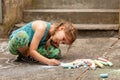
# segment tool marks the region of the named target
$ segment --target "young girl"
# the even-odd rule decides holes
[[[31,22],[16,30],[12,32],[12,34],[10,36],[10,40],[8,44],[9,50],[12,54],[16,55],[20,55],[18,57],[18,59],[24,59],[24,60],[28,59],[32,59],[34,61],[38,61],[48,65],[58,65],[61,63],[57,60],[55,59],[60,58],[60,52],[61,52],[59,48],[59,44],[64,44],[71,45],[75,40],[77,35],[76,30],[70,22],[64,21],[59,22],[55,24],[52,24],[52,23],[39,20],[37,20],[32,22]]]

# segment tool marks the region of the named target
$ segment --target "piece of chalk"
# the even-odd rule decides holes
[[[105,66],[97,60],[94,60],[95,64],[101,68],[103,68]]]
[[[106,73],[104,74],[100,74],[100,77],[103,78],[108,78],[108,74]]]
[[[106,66],[108,66],[110,65],[106,62],[98,60],[99,62]]]
[[[113,66],[113,63],[109,61],[107,62],[109,66]]]
[[[105,62],[109,61],[107,59],[100,57],[97,59]]]

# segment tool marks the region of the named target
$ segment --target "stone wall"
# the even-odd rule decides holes
[[[2,11],[3,15],[3,22],[4,23],[0,24],[0,38],[4,37],[8,37],[9,34],[13,27],[15,23],[18,23],[22,21],[22,10],[28,7],[29,6],[30,6],[32,0],[2,0],[2,5],[3,13]]]
[[[119,31],[118,36],[119,34],[119,40],[120,38],[120,0],[119,1]]]

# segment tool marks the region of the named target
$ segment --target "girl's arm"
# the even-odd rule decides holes
[[[37,50],[39,43],[43,36],[46,29],[46,23],[42,21],[35,21],[35,23],[34,21],[32,25],[35,32],[31,43],[30,46],[29,52],[30,56],[31,56],[36,60],[44,63],[50,65],[58,65],[61,63],[57,60],[53,59],[49,59],[43,56],[37,52]]]

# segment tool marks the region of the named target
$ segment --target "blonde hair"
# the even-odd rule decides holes
[[[48,48],[51,44],[50,43],[52,39],[52,37],[55,33],[59,27],[64,26],[65,27],[64,32],[65,30],[65,35],[70,38],[69,41],[69,45],[68,43],[69,46],[68,51],[70,49],[70,45],[72,45],[72,43],[76,40],[77,36],[77,29],[73,26],[71,22],[66,21],[62,20],[63,21],[55,22],[54,25],[56,26],[55,30],[51,33],[51,37],[49,39],[46,44]]]

